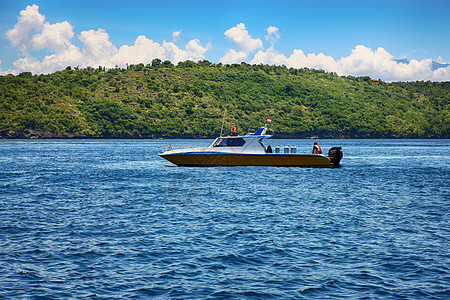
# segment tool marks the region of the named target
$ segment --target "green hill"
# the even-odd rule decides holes
[[[236,122],[241,133],[254,130],[261,126],[269,115],[274,121],[271,125],[278,137],[384,138],[393,137],[429,138],[449,138],[449,114],[450,82],[424,82],[388,83],[373,80],[368,77],[342,77],[319,70],[303,69],[288,69],[282,66],[250,65],[244,63],[232,65],[211,64],[208,60],[195,63],[190,61],[182,62],[175,66],[167,61],[154,60],[151,65],[132,65],[124,69],[118,68],[107,70],[103,68],[68,69],[47,75],[33,75],[29,72],[15,75],[0,76],[0,136],[9,138],[36,137],[106,137],[120,138],[175,137],[213,137],[220,133],[223,112],[226,103],[226,132],[230,129],[232,122]]]

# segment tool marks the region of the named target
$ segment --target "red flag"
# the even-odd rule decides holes
[[[271,117],[267,117],[267,122],[272,122],[272,118]]]

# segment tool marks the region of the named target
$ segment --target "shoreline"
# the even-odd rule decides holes
[[[38,130],[25,130],[23,131],[0,131],[0,139],[22,139],[26,140],[31,139],[121,139],[125,140],[132,139],[151,139],[155,140],[168,139],[215,139],[218,135],[205,136],[195,135],[176,135],[164,134],[112,135],[91,135],[76,133],[51,133]],[[408,135],[394,135],[372,134],[340,133],[328,133],[305,133],[292,135],[282,133],[276,134],[271,138],[278,139],[358,139],[449,139],[449,136],[442,136],[430,135],[426,136]]]

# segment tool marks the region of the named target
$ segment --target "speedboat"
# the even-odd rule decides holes
[[[284,147],[282,152],[277,145],[274,152],[270,145],[266,147],[262,141],[271,137],[271,135],[267,135],[268,128],[266,124],[253,133],[241,136],[221,136],[216,138],[209,147],[198,147],[183,149],[169,149],[157,155],[178,166],[208,167],[219,166],[275,166],[310,167],[338,167],[341,159],[343,155],[341,147],[334,147],[330,149],[327,156],[321,154],[307,153],[296,153],[296,147]]]

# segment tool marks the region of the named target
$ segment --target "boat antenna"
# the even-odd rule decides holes
[[[221,131],[220,136],[222,136],[225,119],[226,111],[227,106],[228,98],[226,98],[226,104],[225,104],[223,117]]]

